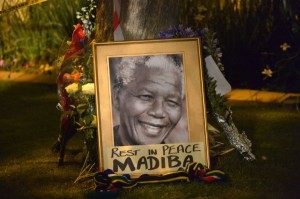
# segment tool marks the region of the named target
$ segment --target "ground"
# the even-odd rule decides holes
[[[94,183],[74,183],[82,166],[81,152],[83,144],[83,136],[78,134],[69,143],[67,149],[66,164],[62,167],[57,167],[58,154],[53,154],[50,149],[58,134],[60,113],[55,107],[58,102],[55,83],[51,82],[46,84],[41,82],[31,83],[27,81],[13,81],[0,79],[0,147],[0,198],[95,198],[100,196],[91,191]],[[233,110],[233,117],[238,128],[245,131],[253,144],[252,148],[257,160],[251,162],[246,161],[235,151],[214,160],[213,168],[222,170],[227,174],[228,178],[226,182],[208,184],[199,182],[185,183],[170,183],[146,185],[128,190],[123,190],[117,193],[106,193],[100,194],[102,198],[112,197],[125,198],[187,198],[211,199],[224,198],[236,199],[245,198],[262,198],[289,199],[298,198],[300,194],[298,187],[300,160],[300,148],[298,144],[300,124],[300,115],[296,108],[295,104],[270,102],[261,104],[258,100],[244,100],[237,102],[232,99],[239,96],[234,90],[229,100]],[[248,91],[243,90],[239,92],[260,94],[260,91]],[[245,98],[250,99],[252,95]]]

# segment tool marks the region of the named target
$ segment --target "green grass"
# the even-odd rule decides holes
[[[57,155],[52,153],[50,149],[58,136],[60,112],[55,107],[58,102],[55,85],[46,85],[23,83],[14,83],[0,82],[0,114],[1,112],[0,122],[0,198],[72,198],[83,198],[84,185],[73,183],[79,173],[81,167],[81,163],[73,153],[82,148],[82,136],[78,136],[71,140],[68,148],[66,160],[68,161],[64,167],[57,168]]]
[[[57,168],[57,155],[51,153],[50,149],[57,137],[60,112],[55,108],[57,101],[56,89],[55,85],[48,85],[24,83],[9,83],[0,81],[0,150],[0,198],[87,198],[97,197],[90,192],[91,182],[81,183],[73,183],[78,175],[82,164],[79,157],[83,141],[82,135],[78,135],[72,139],[67,147],[66,163],[64,167]],[[286,198],[291,199],[299,197],[300,193],[297,185],[300,174],[298,170],[300,166],[300,148],[298,142],[300,138],[300,114],[294,106],[286,106],[271,104],[243,103],[232,102],[233,116],[236,124],[240,130],[245,130],[253,145],[253,151],[257,158],[255,162],[247,162],[235,151],[219,158],[214,167],[227,173],[228,181],[210,184],[201,182],[183,183],[172,183],[145,185],[113,194],[100,194],[102,198],[114,197],[116,195],[120,198],[154,198],[181,198],[217,199],[222,198],[238,199],[249,198]]]

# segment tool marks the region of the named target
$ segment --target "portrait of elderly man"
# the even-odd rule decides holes
[[[164,55],[138,56],[111,58],[109,60],[112,97],[113,111],[114,135],[114,146],[120,146],[141,145],[188,142],[185,101],[184,82],[182,55]]]

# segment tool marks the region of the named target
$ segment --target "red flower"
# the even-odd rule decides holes
[[[64,62],[72,56],[81,54],[82,50],[84,46],[84,41],[85,37],[83,29],[81,25],[82,24],[77,24],[74,31],[73,32],[72,37],[72,41],[67,51],[64,56]]]
[[[62,107],[64,111],[68,111],[70,108],[71,103],[72,105],[72,99],[70,98],[65,90],[65,86],[73,79],[73,81],[78,81],[80,77],[80,74],[75,77],[72,75],[64,73],[62,69],[67,65],[63,64],[62,64],[59,75],[57,80],[59,96],[59,102]],[[63,62],[67,61],[69,59],[73,56],[76,56],[81,54],[84,47],[84,41],[85,37],[83,29],[81,25],[82,24],[77,24],[73,32],[72,37],[72,41],[64,56],[64,58]]]

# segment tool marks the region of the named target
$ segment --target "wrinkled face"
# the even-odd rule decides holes
[[[143,67],[135,72],[135,81],[133,81],[123,88],[118,98],[120,115],[120,122],[119,135],[124,145],[161,144],[176,125],[181,118],[183,101],[181,91],[182,86],[181,83],[180,74],[175,71],[168,71],[145,68]]]

